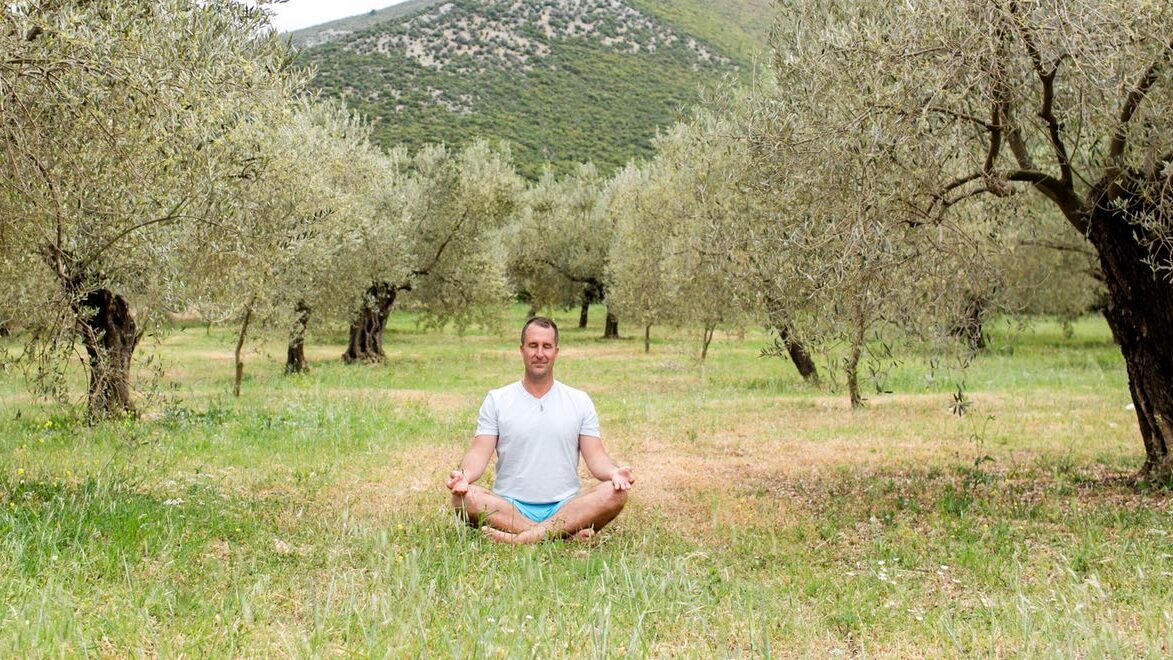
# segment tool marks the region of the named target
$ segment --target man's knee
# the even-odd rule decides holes
[[[618,490],[609,484],[605,484],[608,488],[606,499],[606,505],[616,512],[620,511],[626,504],[628,497],[629,490]]]
[[[461,495],[453,493],[451,499],[453,509],[458,513],[467,516],[479,516],[485,507],[485,489],[475,485],[470,485],[469,489],[465,494]]]

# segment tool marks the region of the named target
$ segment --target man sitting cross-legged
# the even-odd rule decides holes
[[[559,330],[551,319],[535,316],[522,327],[520,351],[525,369],[523,380],[489,392],[480,410],[475,437],[459,468],[452,472],[447,482],[454,510],[493,540],[510,543],[530,543],[552,537],[587,538],[616,517],[624,506],[633,480],[631,467],[617,465],[603,448],[596,411],[589,396],[554,379],[553,366],[558,353]],[[581,495],[577,469],[580,452],[590,472],[603,483]],[[473,484],[483,473],[495,450],[498,456],[496,481],[492,491]]]

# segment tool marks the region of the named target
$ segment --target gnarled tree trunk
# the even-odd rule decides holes
[[[779,351],[784,348],[805,382],[818,385],[819,381],[817,369],[814,361],[805,347],[793,334],[792,325],[783,302],[771,295],[767,300],[767,320],[778,336],[775,342],[775,348]]]
[[[645,354],[650,353],[650,332],[651,324],[645,324],[644,341],[644,350]]]
[[[964,340],[971,351],[975,352],[983,350],[988,346],[984,332],[985,302],[979,298],[970,298],[966,309],[965,316],[950,328],[950,335]]]
[[[606,318],[603,339],[619,339],[618,323],[618,319],[608,308]]]
[[[76,309],[79,331],[89,359],[87,365],[89,379],[88,390],[88,413],[93,418],[118,417],[135,413],[130,391],[130,368],[132,356],[138,341],[137,327],[125,298],[103,288],[90,291],[82,297]]]
[[[579,321],[578,326],[581,329],[587,328],[588,320],[590,301],[588,294],[584,292],[581,304]]]
[[[1140,228],[1130,220],[1146,209],[1128,208],[1140,204],[1134,195],[1128,203],[1116,205],[1098,204],[1090,217],[1088,237],[1098,252],[1108,291],[1109,304],[1103,312],[1124,358],[1129,378],[1129,387],[1145,449],[1145,462],[1138,477],[1169,483],[1173,480],[1173,458],[1170,454],[1170,446],[1173,442],[1173,302],[1173,284],[1150,266],[1151,260],[1168,263],[1173,257],[1166,244],[1162,253],[1155,254],[1135,237]]]
[[[792,336],[791,330],[788,322],[775,326],[775,330],[778,334],[776,345],[780,344],[779,348],[785,348],[797,370],[806,382],[817,385],[819,381],[818,371],[815,362],[803,344]]]
[[[287,359],[285,369],[285,374],[302,373],[307,373],[309,368],[304,349],[304,344],[306,329],[310,315],[311,309],[304,300],[299,302],[295,308],[295,314],[291,330],[287,353]]]
[[[579,324],[579,329],[586,329],[588,322],[589,306],[594,303],[601,301],[604,297],[604,288],[601,282],[592,278],[586,284],[583,291],[580,311]]]
[[[342,356],[343,361],[348,364],[359,362],[373,362],[382,361],[385,357],[382,342],[386,322],[400,288],[385,282],[378,282],[371,285],[365,294],[363,303],[351,328],[348,348]]]

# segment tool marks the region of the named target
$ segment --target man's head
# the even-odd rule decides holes
[[[558,353],[559,332],[556,325],[551,319],[544,317],[533,317],[526,322],[522,329],[520,351],[522,355],[527,379],[533,381],[543,380],[552,374],[553,366]]]
[[[550,329],[553,331],[555,348],[559,341],[559,332],[556,323],[551,319],[541,316],[534,316],[527,320],[521,331],[521,344],[523,347],[526,343],[526,335],[528,330],[533,326]]]

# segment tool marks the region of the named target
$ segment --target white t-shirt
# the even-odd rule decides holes
[[[494,493],[529,503],[546,503],[560,501],[576,495],[580,486],[577,471],[579,456],[579,435],[601,437],[596,410],[588,394],[555,381],[550,390],[539,399],[530,394],[519,381],[489,392],[478,414],[476,435],[496,435],[498,439],[496,449],[498,458]]]

